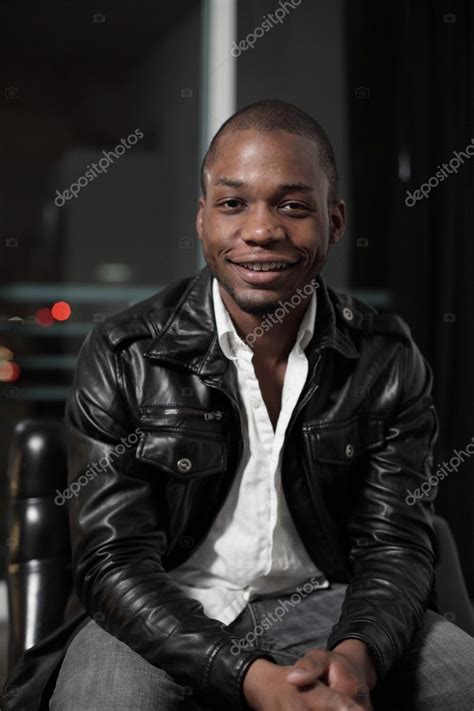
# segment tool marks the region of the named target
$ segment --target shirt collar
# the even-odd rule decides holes
[[[235,353],[236,349],[240,348],[253,354],[253,350],[241,339],[236,330],[232,320],[220,294],[217,278],[213,277],[212,290],[214,314],[218,337],[220,346],[225,356],[230,360],[237,360],[238,356]],[[313,289],[308,305],[301,321],[296,340],[296,345],[297,343],[303,351],[312,338],[314,332],[317,304],[316,289]]]

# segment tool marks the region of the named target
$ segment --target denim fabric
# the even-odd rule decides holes
[[[207,711],[193,699],[193,688],[180,686],[168,673],[153,666],[91,620],[77,635],[69,647],[61,667],[49,708],[54,711]],[[459,711],[474,711],[474,639],[443,617],[431,611],[426,611],[422,627],[414,636],[403,656],[372,694],[374,711],[445,711],[449,708]],[[293,593],[253,600],[229,628],[240,639],[234,650],[238,655],[240,646],[248,645],[271,651],[279,664],[290,665],[310,647],[324,648],[332,627],[337,621],[346,589],[345,585],[333,583],[329,589],[314,590],[306,594],[301,586]]]

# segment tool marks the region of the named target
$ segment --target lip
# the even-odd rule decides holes
[[[237,264],[258,263],[262,263],[283,262],[292,265],[296,264],[300,260],[292,261],[286,258],[282,258],[272,255],[272,258],[260,259],[254,257],[247,259],[243,259]],[[236,260],[227,259],[231,262],[235,264]]]
[[[294,263],[287,269],[270,271],[255,271],[246,268],[229,260],[231,266],[242,280],[251,285],[263,285],[272,284],[281,280],[285,277],[298,262]],[[271,260],[253,260],[255,261],[268,262]],[[273,259],[270,261],[277,261],[279,260]]]

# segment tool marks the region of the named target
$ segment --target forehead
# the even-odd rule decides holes
[[[277,130],[273,131],[260,131],[253,129],[235,130],[225,134],[218,141],[214,155],[209,164],[209,177],[212,185],[223,175],[247,182],[266,180],[282,182],[305,182],[316,185],[322,181],[322,173],[319,163],[319,150],[315,141],[308,137]]]

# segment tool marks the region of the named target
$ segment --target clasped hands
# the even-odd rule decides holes
[[[258,659],[251,664],[245,677],[243,691],[248,704],[256,711],[350,711],[373,711],[370,694],[376,683],[376,675],[375,666],[365,644],[356,639],[346,639],[331,651],[320,649],[310,649],[293,666],[282,666],[264,659]]]

